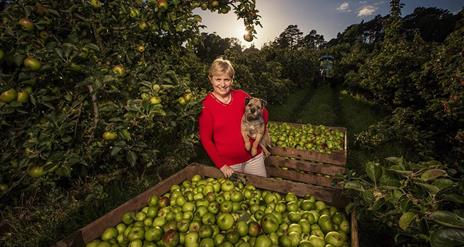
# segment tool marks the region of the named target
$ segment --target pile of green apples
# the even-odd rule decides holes
[[[197,247],[222,246],[257,247],[286,246],[317,247],[349,247],[348,235],[350,230],[349,221],[344,213],[309,195],[303,198],[298,198],[294,193],[280,194],[276,192],[260,190],[251,185],[223,178],[203,178],[199,175],[194,175],[191,180],[186,180],[180,184],[171,186],[170,191],[161,196],[154,195],[149,198],[147,205],[137,212],[127,212],[123,214],[121,223],[106,229],[99,239],[94,240],[86,245],[87,247],[128,246],[133,247],[176,246]]]
[[[294,148],[302,150],[312,151],[329,154],[336,151],[340,151],[344,149],[344,132],[339,130],[329,128],[329,127],[321,125],[313,125],[307,124],[295,125],[291,125],[287,123],[283,123],[269,122],[268,126],[271,139],[273,145],[281,147]]]

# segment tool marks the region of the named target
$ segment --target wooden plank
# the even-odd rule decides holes
[[[351,214],[351,247],[359,247],[358,230],[358,226],[357,222],[356,211],[354,210]]]
[[[310,160],[320,162],[333,164],[343,166],[346,164],[346,159],[344,151],[340,151],[334,152],[330,154],[316,152],[312,151],[302,150],[292,148],[276,147],[271,147],[270,151],[272,155],[276,156],[291,157],[306,160]]]
[[[325,163],[319,163],[310,161],[298,160],[294,160],[283,157],[273,156],[269,156],[266,160],[266,165],[276,167],[285,167],[289,168],[308,172],[324,174],[332,176],[345,173],[345,168],[341,166],[334,165]]]
[[[272,167],[268,167],[266,168],[268,175],[268,176],[273,177],[283,178],[288,180],[317,185],[325,187],[330,187],[337,188],[337,186],[333,186],[332,184],[332,180],[329,176],[329,178],[323,176],[319,176],[312,174],[307,174],[289,170],[283,170],[279,168]]]

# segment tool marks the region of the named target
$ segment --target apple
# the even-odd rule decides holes
[[[158,0],[158,8],[163,11],[167,9],[168,8],[168,4],[167,0]]]
[[[256,236],[260,235],[261,231],[261,227],[259,223],[253,221],[248,224],[248,235],[254,237],[258,237]]]
[[[215,245],[214,241],[213,239],[208,237],[209,238],[206,238],[202,239],[200,243],[200,247],[214,247]]]
[[[221,190],[224,192],[230,191],[235,187],[233,182],[229,180],[227,180],[221,184]]]
[[[234,225],[235,221],[233,216],[229,213],[221,213],[217,218],[217,224],[220,229],[226,231],[230,229]]]
[[[211,226],[206,224],[202,225],[201,225],[199,230],[198,233],[200,237],[200,238],[204,238],[211,237],[213,234],[213,230]]]
[[[129,225],[134,221],[135,217],[135,212],[129,211],[130,212],[125,212],[122,216],[122,222],[126,224],[127,225]]]
[[[22,29],[26,31],[30,31],[34,29],[34,27],[33,23],[30,19],[26,18],[21,18],[18,22],[18,23],[21,27]]]
[[[177,221],[177,230],[180,232],[184,233],[188,231],[190,223],[190,220],[182,219],[179,221]]]
[[[150,196],[150,197],[148,201],[148,205],[151,206],[159,206],[159,196],[155,195],[154,195]]]
[[[240,238],[240,234],[234,229],[229,231],[227,231],[225,237],[226,235],[226,241],[227,241],[233,244],[234,245],[238,242]]]
[[[220,211],[223,213],[228,213],[232,212],[233,206],[233,205],[231,201],[224,201],[224,202],[220,204]]]
[[[264,232],[268,234],[273,232],[277,231],[277,230],[279,226],[278,220],[276,218],[273,214],[266,214],[262,217],[261,222],[261,226]]]
[[[179,234],[173,229],[171,229],[164,233],[162,240],[163,242],[163,244],[167,247],[174,247],[178,245],[179,241]]]
[[[243,200],[243,194],[241,192],[237,191],[233,191],[230,198],[233,202],[239,202]]]
[[[310,236],[308,240],[311,245],[312,243],[312,246],[319,247],[319,246],[323,247],[325,244],[324,238],[313,235],[311,236]]]
[[[41,66],[41,64],[39,60],[34,57],[28,56],[30,57],[25,58],[23,62],[24,67],[28,70],[31,71],[36,71],[40,70]]]
[[[220,246],[225,240],[225,236],[222,234],[221,233],[217,234],[215,237],[214,235],[214,240],[213,238],[215,246]]]
[[[144,238],[145,234],[144,229],[141,227],[136,227],[132,228],[127,237],[127,238],[129,241],[140,240]]]
[[[237,220],[236,227],[237,231],[241,237],[243,237],[247,235],[248,235],[248,223],[247,225],[246,221],[240,220],[238,222]]]
[[[259,235],[256,239],[254,246],[255,247],[270,247],[272,246],[272,242],[268,235]]]
[[[329,231],[325,236],[325,242],[329,244],[331,244],[336,247],[342,247],[346,241],[346,237],[345,235],[335,231]]]
[[[118,230],[116,228],[110,227],[106,229],[105,230],[102,235],[101,238],[103,241],[107,241],[111,239],[115,239],[118,235]]]
[[[215,215],[209,212],[207,212],[201,219],[202,223],[204,224],[211,225],[215,224],[216,220],[216,219]]]
[[[198,232],[200,228],[201,224],[200,221],[194,220],[193,219],[190,223],[189,228],[189,232]]]
[[[120,65],[117,65],[112,68],[113,73],[114,73],[119,77],[124,77],[127,73],[126,68],[125,70],[124,66]]]
[[[186,247],[191,247],[198,246],[199,235],[198,232],[188,232],[185,236],[185,238],[184,243]]]
[[[161,238],[163,235],[163,230],[159,227],[149,227],[145,232],[145,236],[144,234],[145,240],[157,242],[157,241],[161,240]]]

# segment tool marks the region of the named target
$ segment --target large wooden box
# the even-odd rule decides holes
[[[274,156],[278,156],[289,157],[321,163],[325,163],[342,166],[346,165],[347,159],[347,129],[343,127],[339,127],[325,126],[330,129],[341,131],[344,135],[344,139],[343,150],[337,151],[327,154],[328,153],[323,153],[298,149],[294,148],[288,148],[276,146],[272,147],[272,152]],[[292,123],[286,122],[274,122],[269,123],[280,124],[286,124],[300,129],[303,124]]]
[[[185,180],[191,179],[194,174],[198,174],[204,177],[211,177],[215,178],[224,177],[218,169],[214,167],[198,164],[192,164],[133,198],[89,224],[85,226],[73,233],[65,239],[58,242],[54,245],[57,247],[85,246],[85,244],[99,237],[106,228],[113,226],[119,223],[124,212],[131,211],[135,211],[139,210],[145,206],[149,197],[154,194],[161,195],[169,191],[171,186],[175,184],[179,184]],[[292,192],[299,196],[303,196],[314,192],[313,186],[281,179],[265,178],[252,175],[244,175],[249,183],[253,184],[257,188],[283,193]],[[351,220],[351,239],[352,247],[359,247],[358,238],[356,217],[353,213],[350,218]],[[315,197],[319,199],[329,198],[331,191],[316,194]],[[337,205],[342,205],[343,201],[337,201],[334,196],[331,202],[328,201],[328,204]]]

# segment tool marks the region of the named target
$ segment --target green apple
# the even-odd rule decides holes
[[[217,214],[219,211],[219,204],[216,202],[211,202],[208,206],[208,211],[213,214]]]
[[[111,239],[115,239],[118,235],[118,230],[116,228],[110,227],[106,229],[105,230],[102,235],[101,238],[103,241],[107,241]]]
[[[287,232],[290,233],[298,233],[300,236],[302,233],[302,229],[301,225],[294,223],[288,226]]]
[[[179,232],[183,232],[184,233],[188,231],[190,223],[190,220],[183,219],[179,221],[177,221],[177,229]]]
[[[248,225],[245,221],[241,220],[239,220],[238,222],[237,220],[236,227],[237,231],[241,237],[243,237],[247,235],[248,235]]]
[[[201,225],[199,230],[198,233],[200,238],[204,238],[211,237],[213,234],[213,230],[211,226],[209,225]]]
[[[346,241],[346,237],[345,235],[335,231],[329,231],[325,236],[325,242],[329,244],[331,244],[336,247],[342,247],[343,245]]]
[[[201,224],[200,221],[198,221],[194,220],[190,222],[189,228],[189,232],[198,232],[200,228]]]
[[[155,207],[159,206],[159,199],[160,199],[157,195],[154,195],[150,196],[150,197],[148,201],[148,205],[151,206]]]
[[[220,246],[225,240],[225,236],[222,234],[220,233],[215,236],[214,237],[214,242],[215,246]]]
[[[208,225],[212,225],[216,223],[216,219],[215,215],[209,212],[205,213],[201,219],[202,223]]]
[[[185,202],[185,204],[183,204],[182,209],[183,212],[191,212],[195,211],[196,207],[195,203],[191,202]]]
[[[154,218],[153,222],[153,226],[157,227],[155,226],[157,226],[161,227],[165,225],[166,223],[166,218],[161,216],[157,216],[159,217]]]
[[[220,213],[217,219],[217,224],[220,229],[226,231],[230,229],[231,229],[235,222],[234,217],[229,213]]]
[[[155,242],[160,240],[163,235],[163,230],[159,227],[149,227],[145,232],[145,236],[144,234],[145,240],[151,241],[153,241]]]
[[[261,222],[261,226],[264,232],[268,234],[274,232],[278,230],[279,224],[277,218],[272,214],[266,214],[262,217]]]
[[[136,227],[132,228],[127,237],[127,238],[129,241],[140,240],[144,238],[145,234],[144,229],[141,227]]]
[[[231,201],[224,201],[224,202],[220,204],[220,212],[225,213],[229,213],[233,211],[233,205]]]
[[[198,246],[199,235],[198,232],[190,232],[185,235],[185,246],[187,247],[191,247]]]
[[[248,235],[252,237],[256,237],[261,234],[261,225],[256,222],[253,221],[248,224]]]
[[[233,182],[229,180],[224,181],[221,185],[221,190],[224,192],[230,191],[235,187]]]
[[[259,235],[256,239],[255,244],[254,242],[254,247],[270,247],[272,246],[272,242],[270,238],[266,235]]]
[[[324,238],[323,238],[316,236],[312,235],[308,240],[312,245],[312,246],[317,247],[324,247],[325,243],[325,242]]]
[[[243,200],[243,194],[241,192],[237,191],[233,191],[231,195],[231,200],[234,202],[239,202]]]
[[[179,241],[179,234],[173,229],[171,229],[164,233],[163,238],[163,242],[166,247],[174,247],[178,245]]]
[[[346,233],[349,233],[350,231],[350,224],[348,220],[346,219],[344,219],[339,225],[340,230]]]
[[[134,221],[135,217],[135,212],[130,211],[125,213],[122,216],[122,222],[126,224],[127,225],[131,224]]]
[[[123,234],[127,227],[124,223],[119,223],[116,227],[116,229],[118,233],[119,234]]]
[[[214,247],[215,245],[214,241],[213,239],[208,237],[209,238],[206,238],[202,239],[200,243],[200,247]]]
[[[327,233],[333,230],[333,224],[329,215],[324,215],[326,214],[322,215],[321,215],[318,220],[318,224],[321,228],[321,230],[325,233]]]
[[[286,247],[292,247],[292,243],[289,237],[290,236],[285,235],[281,235],[283,236],[280,236],[278,242],[279,242],[279,246]]]

